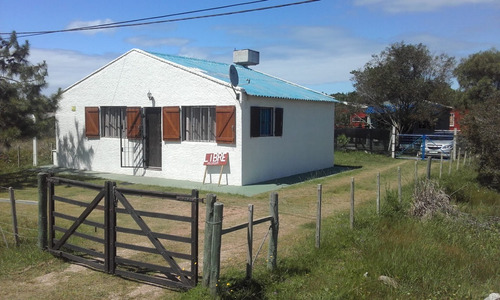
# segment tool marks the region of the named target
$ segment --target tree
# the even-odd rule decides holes
[[[460,86],[460,91],[464,93],[461,98],[464,108],[469,108],[474,104],[483,102],[496,97],[500,94],[500,51],[491,48],[490,50],[473,54],[466,58],[462,59],[460,64],[457,67],[454,72]]]
[[[346,128],[351,126],[351,116],[356,113],[357,113],[364,109],[358,106],[356,99],[355,101],[356,96],[356,92],[350,92],[346,94],[344,93],[337,93],[330,95],[341,103],[335,104],[335,127]]]
[[[49,97],[45,96],[41,92],[47,85],[45,78],[48,74],[47,69],[47,64],[44,62],[34,65],[30,64],[28,60],[30,47],[27,41],[22,46],[18,43],[16,34],[14,31],[8,40],[0,38],[0,146],[9,147],[13,141],[18,139],[37,136],[49,129],[47,127],[50,122],[50,113],[56,110],[61,91]]]
[[[453,94],[451,87],[451,81],[452,71],[455,64],[455,59],[444,54],[433,56],[424,44],[409,45],[402,42],[393,44],[377,55],[372,55],[372,60],[365,64],[364,69],[352,71],[353,76],[352,80],[360,101],[366,105],[371,106],[378,122],[390,128],[394,125],[399,133],[406,133],[419,123],[427,122],[431,125],[435,123],[443,108],[440,104],[448,104]]]
[[[462,60],[455,70],[462,94],[461,98],[465,107],[469,110],[463,122],[463,135],[470,150],[479,156],[479,178],[482,183],[500,190],[500,130],[500,52],[494,49],[487,51],[476,53]]]

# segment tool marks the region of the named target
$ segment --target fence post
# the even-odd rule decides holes
[[[14,194],[14,191],[12,187],[9,187],[9,193],[11,204],[12,219],[13,227],[13,232],[16,246],[19,246],[19,240],[17,219],[16,206]]]
[[[452,165],[454,158],[453,160],[453,156],[452,155],[449,159],[449,164],[448,175],[451,175],[452,169]]]
[[[402,183],[401,172],[401,168],[399,165],[397,170],[398,174],[398,198],[400,204],[402,201]]]
[[[457,148],[457,142],[458,134],[457,136],[458,131],[457,133],[457,128],[454,128],[453,147],[452,155],[453,159],[451,160],[456,160],[456,156],[457,152],[456,150]]]
[[[443,153],[441,153],[440,158],[440,164],[439,175],[440,180],[442,176],[443,162]]]
[[[350,200],[350,228],[353,229],[354,227],[354,186],[355,188],[354,181],[354,177],[351,178],[351,183]]]
[[[464,154],[464,160],[463,165],[465,168],[466,164],[467,156],[467,151],[465,151]]]
[[[192,270],[194,284],[197,285],[199,281],[199,275],[198,277],[199,271],[199,191],[195,189],[191,189],[191,197],[193,201],[191,203],[191,238],[196,240],[191,242],[191,254],[196,256],[197,260],[196,261],[192,260],[191,263],[191,272]]]
[[[270,214],[272,218],[271,223],[271,231],[268,249],[268,261],[267,265],[268,269],[272,271],[276,269],[277,265],[277,254],[278,238],[279,226],[278,203],[278,193],[274,192],[270,194]]]
[[[321,215],[322,215],[321,211],[322,207],[322,185],[318,183],[317,190],[317,210],[316,229],[316,241],[315,245],[318,249],[320,248],[321,230]]]
[[[216,195],[212,194],[207,194],[206,213],[206,217],[204,239],[204,252],[203,261],[204,259],[203,268],[203,281],[202,283],[204,287],[208,287],[210,280],[210,270],[211,256],[213,220],[214,212],[214,204],[216,201]]]
[[[380,179],[380,172],[378,172],[377,175],[377,191],[376,206],[376,210],[377,214],[380,214],[380,207],[381,193],[380,184],[381,186]]]
[[[48,199],[47,194],[47,183],[48,173],[39,173],[38,176],[38,247],[43,250],[47,248],[47,203]]]
[[[20,145],[18,145],[17,148],[17,164],[19,168],[20,166],[20,159],[21,161],[20,156],[21,156],[20,151]]]
[[[395,158],[396,140],[396,127],[394,126],[392,126],[391,143],[391,154],[392,158]]]
[[[456,168],[457,172],[459,170],[460,160],[461,152],[461,148],[458,149],[457,162]]]
[[[210,292],[212,296],[216,296],[220,272],[220,257],[221,247],[222,227],[223,203],[217,202],[214,205],[213,221],[212,226],[212,235],[210,267],[210,273],[209,286]]]
[[[414,173],[415,187],[417,186],[418,182],[418,158],[415,162]]]
[[[427,162],[427,169],[426,178],[429,180],[431,177],[431,171],[432,157],[429,156]]]
[[[248,207],[249,212],[248,217],[247,237],[248,247],[247,256],[246,277],[247,279],[251,279],[252,275],[253,261],[253,211],[254,207],[253,204],[249,204]]]
[[[105,212],[106,216],[105,221],[105,233],[106,245],[105,254],[106,258],[105,263],[105,269],[107,273],[111,274],[115,274],[116,264],[116,204],[115,199],[114,188],[116,184],[111,181],[107,181],[104,183],[105,195]]]

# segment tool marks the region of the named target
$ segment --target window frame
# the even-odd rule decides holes
[[[122,137],[126,135],[127,122],[126,115],[126,106],[100,106],[100,129],[101,133],[100,136],[106,138],[118,138]],[[121,133],[119,132],[121,127]]]
[[[181,106],[182,132],[182,141],[195,142],[216,142],[216,106]]]
[[[280,107],[250,106],[250,137],[281,137],[283,134],[283,115],[284,109]]]

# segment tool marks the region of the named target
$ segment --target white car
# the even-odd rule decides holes
[[[442,153],[444,158],[449,158],[451,155],[453,148],[453,141],[451,140],[426,140],[425,147],[425,156],[428,157],[440,157]],[[418,156],[422,156],[422,154],[420,150]]]

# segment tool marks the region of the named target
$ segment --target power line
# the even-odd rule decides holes
[[[64,29],[60,30],[40,31],[36,31],[18,32],[18,35],[28,36],[45,34],[76,31],[105,29],[111,26],[150,20],[164,18],[172,17],[203,12],[217,10],[234,7],[270,1],[271,0],[258,0],[256,1],[252,1],[210,8],[189,11],[158,16],[116,22],[96,25],[79,27]],[[0,33],[0,35],[7,34],[9,33]]]
[[[271,6],[242,10],[228,12],[222,13],[180,18],[164,20],[135,23],[141,21],[150,20],[168,17],[183,15],[226,8],[269,1],[270,0],[260,0],[258,1],[253,1],[217,7],[173,14],[125,21],[97,25],[66,29],[46,31],[41,31],[19,32],[17,37],[25,37],[48,34],[80,31],[109,29],[157,24],[176,22],[225,16],[248,13],[252,12],[268,10],[316,2],[321,0],[307,0]],[[0,33],[0,35],[6,35],[11,33]]]

